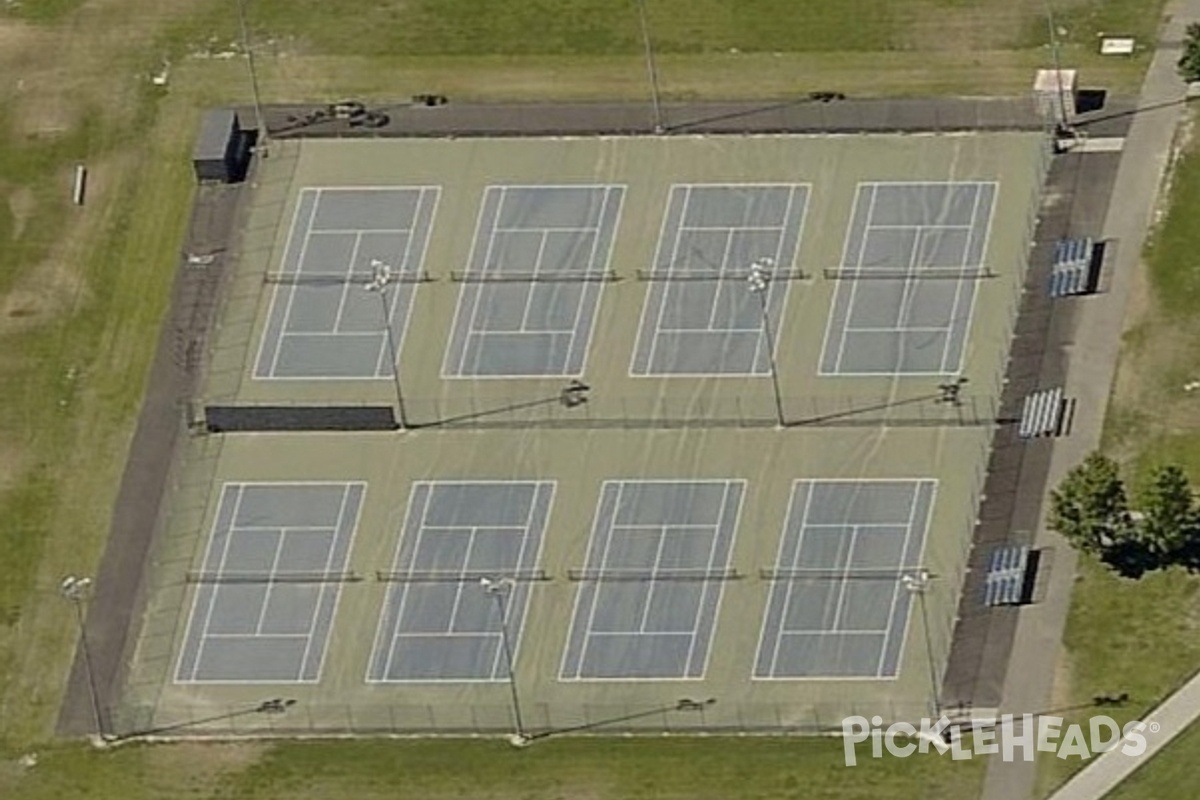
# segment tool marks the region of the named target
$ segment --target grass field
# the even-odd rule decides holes
[[[57,580],[66,572],[89,572],[98,561],[191,195],[187,155],[199,110],[208,104],[248,98],[236,60],[182,57],[188,52],[226,49],[235,31],[232,0],[25,0],[0,6],[0,74],[13,77],[0,90],[0,328],[0,662],[0,795],[7,797],[157,797],[189,785],[194,796],[274,797],[276,779],[295,796],[332,796],[330,786],[314,782],[311,767],[333,760],[357,767],[337,794],[393,797],[424,773],[421,797],[461,796],[464,762],[497,779],[493,797],[709,796],[820,797],[824,785],[846,797],[917,796],[928,783],[964,795],[977,769],[911,760],[843,771],[840,749],[826,743],[736,742],[587,742],[554,744],[520,773],[509,756],[484,743],[373,744],[142,748],[98,754],[73,746],[47,745],[75,638],[70,610],[56,595]],[[248,4],[269,100],[356,94],[394,97],[445,85],[455,97],[644,97],[635,6],[599,0],[523,3],[418,0],[351,4],[254,0]],[[857,94],[1024,93],[1033,67],[1046,64],[1041,0],[865,0],[819,4],[766,1],[647,0],[668,97],[782,97],[816,88],[842,88]],[[1106,30],[1149,36],[1164,0],[1060,0],[1065,61],[1085,67],[1086,83],[1121,90],[1135,86],[1146,57],[1106,62],[1095,54],[1095,33]],[[91,189],[85,209],[69,207],[70,169],[80,159],[91,167]],[[165,56],[176,66],[166,95],[149,90],[145,79]],[[42,765],[22,775],[12,758],[33,748],[42,752]],[[741,766],[722,784],[708,765]],[[646,761],[662,762],[663,769],[636,776]]]
[[[1185,150],[1173,174],[1168,210],[1148,245],[1144,271],[1135,283],[1123,350],[1104,434],[1104,449],[1121,460],[1134,485],[1152,464],[1170,462],[1183,464],[1194,482],[1200,479],[1200,400],[1182,389],[1185,383],[1200,376],[1200,327],[1195,310],[1200,309],[1200,282],[1193,267],[1200,236],[1193,221],[1200,212],[1200,147],[1193,141]],[[1124,721],[1142,716],[1200,668],[1200,577],[1179,569],[1149,574],[1136,582],[1120,578],[1086,557],[1081,562],[1065,637],[1069,662],[1062,673],[1059,698],[1064,706],[1085,703],[1098,694],[1129,692],[1133,702],[1113,715]],[[1167,785],[1167,776],[1200,757],[1200,737],[1193,733],[1144,767],[1144,787]],[[1043,792],[1058,784],[1080,764],[1049,759],[1042,774]],[[1122,797],[1171,797],[1153,790],[1118,795]]]
[[[154,800],[167,796],[175,798],[228,797],[243,800],[330,800],[334,798],[446,800],[468,796],[480,800],[724,800],[798,800],[802,798],[861,800],[879,797],[884,785],[889,796],[914,799],[934,793],[957,797],[973,795],[982,777],[982,760],[951,762],[949,756],[914,756],[908,759],[861,759],[853,770],[842,766],[841,742],[829,740],[737,739],[626,739],[567,740],[541,743],[521,752],[496,741],[378,741],[269,744],[134,746],[107,753],[62,747],[41,753],[37,767],[27,770],[0,767],[0,790],[5,788],[4,768],[8,768],[8,799],[33,800],[80,796]]]

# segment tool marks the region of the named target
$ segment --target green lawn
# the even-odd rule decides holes
[[[1106,800],[1143,800],[1148,797],[1157,800],[1194,800],[1196,793],[1197,760],[1200,756],[1200,724],[1194,724],[1129,778],[1106,796]]]
[[[1200,399],[1182,390],[1182,385],[1200,374],[1200,283],[1195,268],[1195,253],[1200,251],[1200,228],[1194,223],[1200,213],[1200,146],[1192,144],[1178,163],[1173,175],[1168,214],[1152,237],[1146,251],[1147,300],[1126,336],[1116,385],[1106,420],[1104,449],[1120,459],[1126,476],[1134,486],[1151,464],[1178,463],[1187,469],[1194,483],[1200,479]],[[1087,557],[1081,563],[1065,635],[1071,673],[1070,702],[1085,703],[1098,694],[1129,692],[1130,706],[1109,713],[1122,722],[1142,716],[1200,668],[1200,577],[1178,568],[1150,573],[1135,581],[1120,578]],[[1171,775],[1200,759],[1200,735],[1193,733],[1172,746],[1137,774],[1145,787],[1167,785]],[[1079,763],[1046,759],[1040,779],[1045,792],[1079,768]],[[1125,789],[1119,797],[1172,797],[1156,791]]]
[[[36,768],[11,774],[4,798],[14,800],[45,800],[86,796],[95,800],[156,800],[160,798],[225,797],[247,800],[377,800],[445,800],[468,797],[478,800],[873,800],[884,795],[902,800],[934,796],[973,797],[982,778],[984,759],[953,762],[947,754],[871,760],[865,747],[855,768],[844,767],[841,742],[827,739],[747,738],[664,739],[656,738],[570,739],[541,742],[521,751],[497,741],[466,740],[302,742],[273,745],[245,743],[239,755],[227,745],[128,746],[107,753],[62,745],[43,753]]]
[[[191,194],[188,151],[201,107],[247,97],[240,63],[178,59],[206,42],[221,50],[237,36],[233,0],[108,0],[103,15],[73,16],[83,0],[22,0],[19,6],[0,5],[0,20],[13,17],[73,35],[42,71],[80,84],[63,95],[76,121],[57,136],[32,137],[0,110],[0,298],[46,284],[42,270],[59,270],[69,277],[48,314],[15,306],[0,318],[0,798],[312,797],[529,798],[820,798],[974,796],[984,761],[953,764],[942,758],[870,761],[846,770],[836,743],[774,739],[609,739],[549,741],[522,753],[485,741],[294,743],[275,745],[130,747],[102,753],[51,741],[51,732],[76,637],[70,612],[54,590],[63,573],[94,571],[106,538],[108,520],[170,285]],[[637,5],[630,0],[246,0],[270,100],[337,96],[350,89],[388,98],[451,83],[451,95],[489,98],[644,97]],[[808,89],[847,86],[853,94],[1025,92],[1032,67],[1047,62],[1038,7],[1004,0],[647,0],[646,7],[668,97],[785,97]],[[1102,61],[1093,53],[1098,29],[1148,36],[1164,0],[1082,0],[1062,15],[1065,54],[1109,86],[1131,87],[1145,60]],[[93,167],[93,190],[84,211],[68,205],[69,169],[81,159]],[[164,54],[174,56],[177,77],[165,97],[146,90],[145,75]],[[2,61],[0,75],[34,78],[34,67]],[[13,759],[33,749],[42,755],[38,767],[22,771]],[[18,105],[11,79],[0,85],[0,109]],[[73,60],[95,49],[103,58]]]

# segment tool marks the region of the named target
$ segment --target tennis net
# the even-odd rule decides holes
[[[747,281],[751,273],[745,270],[649,270],[639,269],[636,273],[637,280],[645,282],[678,282]],[[767,278],[772,281],[806,280],[812,276],[800,270],[780,270],[767,273]]]
[[[312,571],[262,572],[240,571],[191,571],[185,574],[186,583],[215,584],[312,584],[360,582],[362,577],[351,571],[330,572]]]
[[[376,279],[375,273],[366,271],[318,272],[312,271],[304,272],[269,272],[264,274],[263,282],[267,284],[325,286],[333,286],[349,284],[359,284],[365,287]],[[394,272],[387,278],[387,283],[412,284],[429,282],[433,280],[424,270],[417,272]]]
[[[580,582],[642,582],[665,581],[684,581],[703,582],[733,580],[742,577],[735,569],[680,569],[568,569],[568,580]]]
[[[995,273],[986,268],[968,267],[970,268],[923,268],[912,270],[847,268],[824,268],[823,275],[826,279],[837,280],[912,280],[916,279],[929,280],[945,279],[956,280],[976,280],[994,277]]]
[[[922,568],[915,567],[906,569],[895,568],[885,569],[852,568],[848,569],[828,568],[763,568],[759,570],[760,579],[773,581],[782,580],[786,581],[797,580],[856,580],[899,581],[908,576],[915,578],[919,575],[932,576]]]
[[[478,583],[485,580],[493,581],[510,580],[518,582],[538,582],[551,580],[543,570],[535,569],[533,570],[506,571],[500,570],[473,570],[459,571],[437,570],[385,571],[376,571],[376,580],[380,582],[411,583]]]
[[[569,283],[614,282],[618,280],[616,273],[610,270],[598,271],[565,272],[559,271],[527,271],[523,272],[513,271],[451,271],[451,281],[463,283]]]

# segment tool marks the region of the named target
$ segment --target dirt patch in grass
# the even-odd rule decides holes
[[[83,277],[77,268],[59,259],[53,259],[39,265],[25,275],[6,296],[0,298],[0,336],[26,331],[46,323],[61,314],[69,312],[81,298],[85,297],[86,285]]]
[[[10,238],[14,240],[20,238],[29,222],[36,208],[36,201],[33,190],[27,186],[16,186],[7,191],[7,205],[11,220]],[[0,186],[0,194],[4,193]]]

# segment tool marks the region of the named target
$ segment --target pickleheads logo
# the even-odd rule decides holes
[[[846,766],[856,766],[858,754],[857,746],[870,740],[871,758],[882,758],[885,750],[891,756],[902,758],[917,752],[928,753],[932,748],[939,754],[950,753],[953,760],[966,760],[978,755],[1000,755],[1004,761],[1033,761],[1036,752],[1055,753],[1061,759],[1076,757],[1085,760],[1097,754],[1117,749],[1126,756],[1140,756],[1146,751],[1145,733],[1155,733],[1160,729],[1157,722],[1131,721],[1122,726],[1108,716],[1092,716],[1086,724],[1072,723],[1064,729],[1064,719],[1060,717],[1027,714],[1021,715],[1004,714],[997,718],[976,718],[952,723],[945,715],[935,721],[927,718],[920,721],[919,727],[907,722],[898,722],[882,727],[882,717],[851,716],[843,719],[842,726]]]

